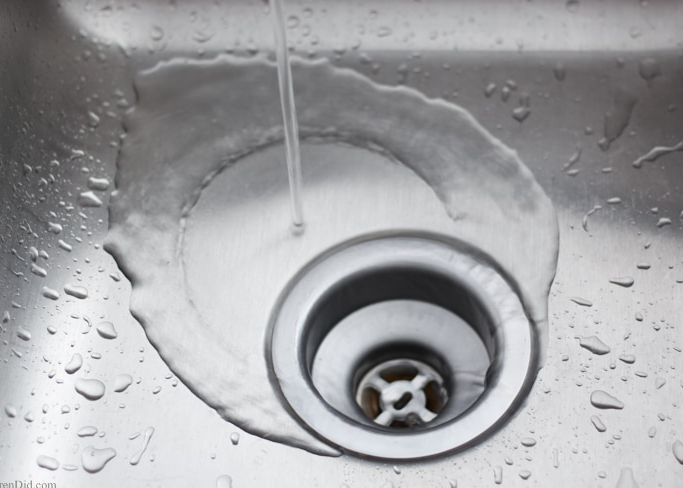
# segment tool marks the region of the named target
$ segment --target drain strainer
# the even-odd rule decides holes
[[[410,359],[396,359],[384,362],[370,370],[361,380],[356,392],[356,401],[367,416],[379,425],[395,427],[409,427],[429,423],[436,418],[446,402],[448,397],[443,378],[438,372],[423,362]]]
[[[534,340],[531,325],[515,292],[494,267],[450,239],[439,236],[392,236],[351,243],[327,253],[297,276],[283,297],[272,322],[270,350],[273,371],[283,397],[301,422],[324,439],[350,453],[386,459],[416,459],[467,447],[491,431],[512,414],[531,384],[536,369]]]

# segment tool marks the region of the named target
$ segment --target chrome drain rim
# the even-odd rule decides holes
[[[421,235],[380,237],[347,244],[323,256],[300,273],[283,295],[272,320],[269,347],[269,357],[276,382],[284,399],[300,422],[324,439],[350,453],[377,458],[403,460],[428,457],[464,448],[476,442],[512,415],[531,385],[536,368],[535,338],[521,301],[503,276],[483,259],[463,250],[462,246],[446,237]],[[356,404],[356,414],[350,409],[343,412],[332,406],[319,392],[312,378],[312,367],[318,348],[327,335],[345,316],[365,306],[390,300],[404,299],[430,302],[469,317],[466,321],[481,336],[491,359],[485,391],[470,408],[454,417],[427,422],[415,429],[393,429],[371,422]],[[406,285],[397,285],[404,273]],[[425,288],[434,288],[434,296]],[[439,292],[446,287],[449,293]]]

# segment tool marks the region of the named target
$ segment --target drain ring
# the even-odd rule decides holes
[[[345,245],[314,262],[297,277],[284,295],[272,321],[270,351],[273,371],[282,395],[300,421],[324,439],[350,453],[385,459],[413,459],[427,457],[468,447],[512,415],[530,386],[536,369],[535,341],[530,322],[518,297],[504,278],[483,260],[460,250],[461,246],[444,236],[392,236],[374,238]],[[468,323],[484,343],[490,362],[485,390],[472,406],[463,413],[412,429],[393,429],[374,424],[357,407],[358,417],[352,412],[341,412],[327,401],[317,389],[311,375],[317,351],[325,338],[345,317],[368,306],[392,300],[412,300],[429,303],[448,310]],[[342,382],[339,387],[342,392],[349,387]],[[354,391],[347,391],[353,399]]]

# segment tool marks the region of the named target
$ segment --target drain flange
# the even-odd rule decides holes
[[[471,445],[511,415],[530,386],[535,370],[535,350],[531,324],[516,293],[494,267],[448,238],[433,235],[379,237],[338,247],[307,267],[284,294],[271,324],[270,359],[281,393],[299,420],[327,441],[351,453],[386,459],[412,459],[432,456]]]

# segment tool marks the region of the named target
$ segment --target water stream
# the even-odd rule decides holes
[[[304,225],[302,198],[302,179],[298,124],[295,105],[291,69],[289,58],[283,0],[270,0],[276,43],[276,53],[279,90],[282,108],[287,162],[290,191],[290,206],[293,234],[302,234]]]

